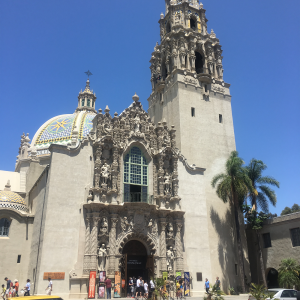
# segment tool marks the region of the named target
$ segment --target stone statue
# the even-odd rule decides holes
[[[109,165],[106,163],[105,162],[101,168],[101,173],[102,183],[107,184],[107,181],[110,173],[109,170]]]
[[[172,246],[170,246],[166,253],[167,261],[167,267],[168,271],[172,271],[173,269],[173,264],[175,256],[174,255],[174,251]]]
[[[106,217],[103,217],[100,228],[100,232],[103,236],[104,235],[108,234],[108,222]]]
[[[134,130],[137,134],[137,132],[140,132],[140,119],[138,114],[136,114],[136,115],[133,121],[134,121],[134,127],[135,125]]]
[[[165,194],[169,194],[171,191],[171,177],[168,172],[169,171],[167,171],[164,177],[164,178]]]
[[[168,223],[167,233],[167,237],[169,238],[173,238],[174,236],[174,232],[173,225],[170,221],[170,223]]]
[[[121,219],[121,227],[123,231],[126,231],[132,229],[133,225],[133,223],[131,219],[128,219],[125,215],[125,217]]]
[[[102,244],[100,248],[98,250],[98,270],[101,271],[105,270],[106,260],[107,255],[107,251],[105,247],[105,244]]]

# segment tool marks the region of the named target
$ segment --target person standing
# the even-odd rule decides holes
[[[6,298],[10,297],[9,296],[10,289],[12,285],[11,280],[6,277],[5,278],[4,280],[7,282],[6,293]]]
[[[131,298],[133,294],[133,281],[131,277],[129,277],[128,285],[128,289],[127,298]]]
[[[138,293],[140,293],[140,284],[141,280],[140,282],[140,276],[137,280],[136,285],[136,293],[135,297],[137,298],[138,297]]]
[[[30,285],[30,279],[27,279],[27,283],[25,287],[24,287],[26,291],[24,295],[25,296],[30,296],[30,287],[31,283]]]
[[[111,280],[107,277],[106,276],[105,285],[106,285],[107,299],[111,299]]]
[[[209,294],[210,283],[209,282],[207,278],[205,280],[205,285],[206,293]]]
[[[15,281],[13,282],[15,282],[16,296],[19,297],[18,293],[19,289],[19,283],[17,279],[15,279]]]
[[[133,279],[133,290],[134,288],[132,297],[134,298],[136,294],[136,284],[137,280],[134,276]]]
[[[142,297],[144,294],[144,282],[141,276],[140,279],[140,296]]]
[[[48,277],[48,285],[46,289],[46,293],[47,295],[51,295],[53,284],[50,277],[49,279]]]
[[[215,281],[216,290],[220,291],[218,290],[220,290],[221,281],[220,283],[219,277],[216,277],[216,283]]]
[[[147,300],[148,298],[148,284],[146,280],[144,283],[144,296]]]
[[[3,299],[4,300],[5,300],[6,294],[6,289],[4,284],[2,284],[2,289],[1,296]]]
[[[150,289],[151,293],[150,297],[152,300],[154,295],[155,296],[154,292],[155,290],[155,285],[152,278],[151,277],[150,284]]]

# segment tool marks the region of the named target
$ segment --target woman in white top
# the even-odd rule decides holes
[[[144,296],[147,300],[148,298],[148,285],[146,280],[144,283]]]

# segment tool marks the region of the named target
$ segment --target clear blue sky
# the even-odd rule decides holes
[[[77,105],[77,96],[79,91],[84,88],[86,78],[84,71],[92,70],[91,85],[97,96],[96,109],[103,108],[108,104],[112,113],[121,111],[130,105],[132,96],[136,91],[145,108],[148,108],[147,99],[151,91],[149,62],[153,48],[159,39],[159,18],[164,9],[164,0],[139,1],[135,0],[122,1],[84,0],[12,0],[0,2],[0,72],[1,94],[0,118],[1,126],[0,169],[13,171],[22,132],[29,133],[31,138],[42,124],[53,116],[68,113],[73,113]],[[300,61],[299,57],[300,1],[296,0],[208,0],[204,2],[209,30],[213,28],[223,47],[224,79],[231,84],[232,105],[237,148],[241,156],[247,162],[253,157],[264,161],[268,166],[266,173],[280,181],[281,187],[277,191],[278,205],[270,211],[279,214],[283,208],[300,202],[298,188],[300,184],[300,155],[299,124],[300,106],[299,102]]]

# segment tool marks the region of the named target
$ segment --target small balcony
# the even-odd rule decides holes
[[[130,192],[128,193],[124,193],[123,197],[124,201],[124,203],[144,203],[153,204],[153,195],[150,195],[139,192]]]
[[[200,81],[206,83],[211,83],[211,81],[212,77],[207,68],[200,68],[196,70],[197,76],[199,80]]]

